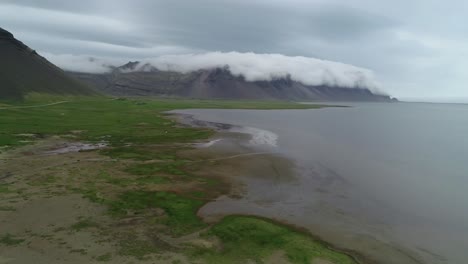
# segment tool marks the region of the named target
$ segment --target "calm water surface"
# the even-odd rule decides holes
[[[314,233],[339,246],[356,250],[382,263],[441,263],[466,264],[468,257],[468,105],[396,103],[392,104],[365,103],[353,105],[349,108],[328,108],[316,110],[187,110],[177,112],[192,114],[198,119],[258,128],[271,131],[278,136],[277,147],[270,148],[296,161],[296,179],[278,182],[274,177],[247,179],[246,199],[235,200],[224,197],[206,206],[200,213],[205,214],[238,212],[256,214],[283,220],[306,227]]]

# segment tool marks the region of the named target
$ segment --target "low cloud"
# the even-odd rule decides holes
[[[370,70],[343,63],[307,57],[298,56],[292,57],[279,54],[265,54],[230,52],[206,52],[208,53],[172,55],[165,55],[141,60],[134,71],[146,71],[150,65],[162,71],[173,71],[186,73],[203,69],[225,68],[235,76],[242,76],[248,81],[270,81],[276,79],[288,78],[307,85],[323,85],[356,88],[366,88],[374,92],[380,92],[378,83]],[[121,66],[126,61],[107,58],[92,58],[84,56],[43,54],[51,61],[66,70],[83,72],[102,73],[110,70],[112,66]]]
[[[74,65],[65,61],[61,55],[54,62],[67,69],[86,71],[93,69],[101,72],[108,69],[102,64],[109,64],[105,58],[124,59],[119,65],[132,61],[172,54],[197,54],[214,51],[228,52],[233,51],[261,54],[283,54],[289,56],[305,56],[343,62],[371,69],[378,73],[378,81],[383,83],[386,91],[399,98],[413,98],[430,96],[431,98],[466,97],[468,77],[466,73],[468,53],[466,27],[466,0],[452,0],[449,5],[443,1],[405,0],[383,1],[357,0],[346,1],[334,0],[292,0],[288,1],[272,0],[239,0],[235,1],[219,0],[179,0],[175,1],[159,0],[86,0],[74,1],[52,0],[0,0],[0,25],[33,49],[54,54],[87,54],[84,58],[67,55],[73,59]],[[293,77],[305,82],[352,83],[365,83],[364,86],[376,86],[375,79],[365,72],[362,78],[345,73],[339,68],[338,72],[309,74],[304,72],[307,68],[296,71]],[[89,57],[96,58],[101,63],[88,65]],[[230,64],[232,72],[237,68]],[[445,18],[450,13],[450,19]]]
[[[378,83],[375,79],[373,74],[370,70],[343,63],[307,57],[298,56],[292,57],[279,54],[263,54],[231,52],[211,52],[200,54],[167,55],[144,60],[140,63],[140,67],[149,64],[163,71],[175,71],[185,73],[202,69],[227,68],[234,76],[242,76],[248,81],[267,81],[284,78],[289,78],[307,85],[323,85],[345,87],[366,88],[374,91],[378,91]]]
[[[111,68],[125,63],[125,60],[109,58],[102,58],[87,56],[83,56],[68,54],[62,54],[58,55],[50,53],[45,52],[41,52],[41,55],[45,57],[50,61],[59,67],[65,70],[70,71],[78,72],[95,73],[103,73],[110,72]]]

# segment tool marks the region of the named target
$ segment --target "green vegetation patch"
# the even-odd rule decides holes
[[[95,227],[99,227],[99,224],[95,222],[88,218],[89,219],[85,219],[81,220],[74,224],[70,226],[70,230],[71,229],[75,231],[81,231],[81,230]]]
[[[16,238],[12,235],[10,234],[6,234],[1,237],[0,238],[0,244],[6,245],[9,246],[13,246],[18,245],[24,242],[26,240],[22,239]]]
[[[183,197],[174,193],[166,192],[134,191],[130,191],[120,195],[118,200],[110,202],[110,211],[112,215],[119,216],[123,216],[127,215],[129,211],[142,214],[146,209],[155,208],[160,208],[164,210],[167,215],[167,217],[162,223],[169,227],[169,233],[176,236],[190,233],[205,227],[207,225],[196,216],[197,209],[203,205],[203,201],[196,200]]]
[[[162,147],[160,146],[153,147],[143,146],[119,146],[121,147],[116,147],[104,149],[100,151],[101,154],[109,156],[115,159],[131,159],[140,161],[155,160],[164,160],[166,161],[177,160],[176,151],[182,148],[181,147],[167,146]]]
[[[356,262],[347,255],[333,251],[320,242],[316,241],[307,235],[290,229],[286,227],[259,218],[239,216],[228,216],[205,233],[204,237],[217,237],[222,243],[221,249],[205,248],[197,248],[192,253],[193,257],[206,261],[206,263],[246,263],[247,260],[252,260],[257,263],[261,263],[269,256],[278,251],[283,251],[290,262],[308,264],[315,258],[325,259],[337,264],[355,264]]]
[[[106,201],[99,191],[94,187],[87,187],[89,188],[82,189],[78,188],[73,191],[75,191],[80,192],[83,196],[83,198],[87,198],[88,199],[92,202],[99,203],[105,203]]]
[[[151,160],[157,157],[154,152],[154,151],[140,147],[133,147],[128,146],[124,147],[118,147],[101,150],[101,154],[109,156],[112,158],[117,159],[131,159],[144,161],[145,160]]]
[[[105,262],[110,261],[112,257],[112,254],[108,253],[106,254],[105,254],[98,256],[94,259],[96,259],[96,261]]]
[[[169,183],[172,181],[168,178],[163,176],[147,176],[143,177],[140,177],[135,180],[135,181],[138,185],[142,185],[159,184],[164,184]]]
[[[145,176],[133,178],[115,178],[117,177],[105,179],[107,180],[105,181],[110,184],[116,185],[122,187],[126,187],[134,185],[144,186],[145,185],[151,185],[166,184],[172,182],[172,180],[166,176],[152,175],[150,176]]]
[[[128,100],[122,101],[96,97],[97,98],[79,99],[61,104],[31,108],[23,108],[1,109],[0,122],[2,126],[0,130],[0,146],[16,146],[25,144],[22,138],[14,135],[26,133],[45,136],[56,135],[70,135],[74,131],[84,131],[75,135],[79,140],[92,141],[105,141],[114,146],[123,146],[128,143],[139,144],[155,144],[179,142],[186,142],[209,137],[213,132],[209,130],[183,127],[177,126],[174,121],[166,119],[161,112],[176,108],[164,109],[151,101],[147,104],[139,104],[135,101]],[[35,102],[35,104],[41,105],[43,103]]]
[[[194,191],[190,193],[191,196],[196,198],[203,199],[201,198],[205,198],[207,197],[207,193],[202,191]]]
[[[164,173],[172,175],[177,175],[182,176],[187,174],[180,168],[184,165],[184,161],[175,161],[171,162],[158,162],[142,164],[137,164],[127,167],[125,171],[132,174],[137,175],[154,175],[158,173]]]
[[[16,211],[16,208],[15,208],[11,206],[0,206],[0,211]]]
[[[13,192],[9,189],[9,185],[7,184],[0,184],[0,194],[10,193]]]
[[[201,108],[250,109],[307,109],[324,107],[319,105],[300,104],[289,102],[267,101],[240,101],[218,100],[163,100],[159,99],[151,100],[113,100],[103,97],[84,97],[62,98],[32,97],[21,103],[15,103],[12,107],[39,106],[30,108],[16,108],[0,109],[0,146],[17,146],[27,144],[22,137],[14,136],[20,134],[33,134],[42,137],[53,135],[70,135],[74,131],[84,131],[75,135],[78,140],[95,141],[105,141],[114,146],[124,146],[129,143],[139,144],[183,143],[207,138],[213,134],[212,130],[182,127],[172,120],[166,118],[164,112],[176,109]],[[137,159],[141,158],[146,159],[144,153],[129,154],[128,149],[123,149],[121,154],[118,149],[112,151],[108,154],[115,157],[133,158]],[[60,104],[40,106],[59,101],[68,101]]]
[[[116,185],[123,187],[125,187],[133,185],[140,185],[163,184],[169,183],[172,181],[168,178],[163,176],[146,176],[144,177],[139,177],[134,179],[126,178],[114,178],[107,181],[108,183]]]

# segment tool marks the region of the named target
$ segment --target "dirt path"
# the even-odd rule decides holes
[[[26,106],[18,106],[4,107],[0,107],[0,110],[16,109],[20,109],[33,108],[44,107],[56,105],[71,102],[69,101],[58,101],[60,102],[56,102],[47,104],[38,105]]]

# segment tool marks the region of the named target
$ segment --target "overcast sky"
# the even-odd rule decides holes
[[[386,92],[401,99],[421,98],[427,100],[446,100],[468,98],[468,17],[468,1],[395,0],[389,1],[361,0],[232,0],[86,0],[74,1],[52,0],[0,0],[0,26],[10,31],[19,39],[46,56],[67,55],[104,57],[116,63],[164,55],[218,51],[229,52],[279,53],[289,56],[305,56],[341,62],[372,70]]]

